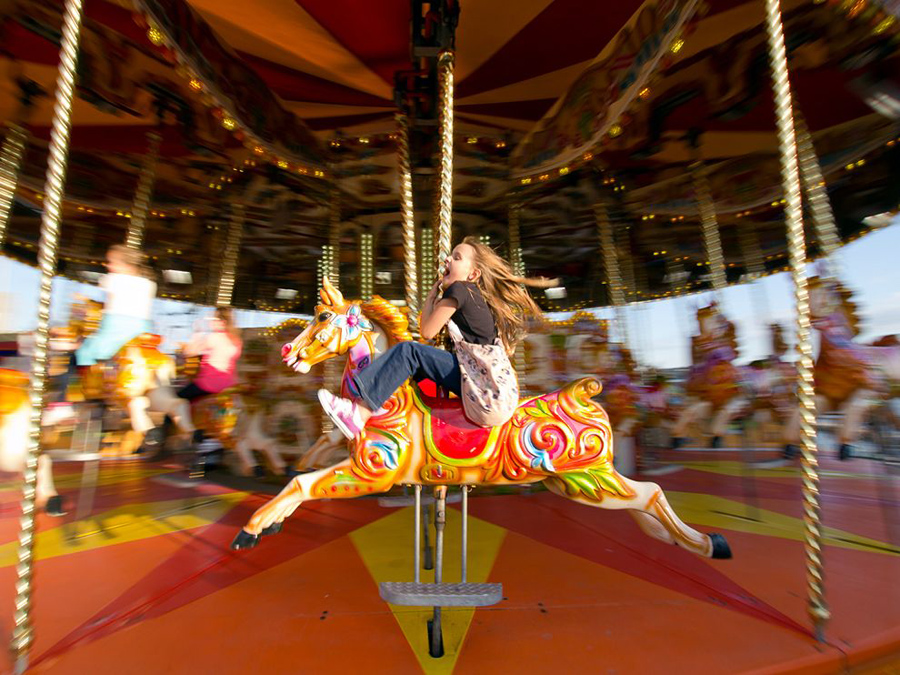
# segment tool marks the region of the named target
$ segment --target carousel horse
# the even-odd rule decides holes
[[[746,415],[757,422],[761,422],[765,418],[775,422],[782,430],[782,435],[794,412],[795,406],[794,389],[796,382],[796,367],[784,359],[787,349],[782,327],[777,322],[769,325],[771,341],[771,353],[769,357],[755,362],[743,370],[745,387],[748,393],[748,401]]]
[[[18,371],[5,369],[0,369],[0,471],[18,473],[23,473],[26,467],[28,434],[32,409],[29,393],[29,375]],[[48,514],[57,516],[65,513],[61,499],[54,485],[51,460],[45,453],[38,456],[35,503],[38,508],[43,508]]]
[[[680,521],[658,485],[622,477],[613,466],[612,431],[605,411],[592,399],[602,389],[596,378],[581,378],[550,394],[524,398],[511,419],[500,427],[481,428],[466,421],[459,398],[426,397],[416,385],[406,382],[368,422],[361,436],[349,443],[349,457],[334,466],[295,477],[280,494],[257,510],[232,543],[234,550],[255,547],[261,536],[278,533],[283,523],[304,501],[325,498],[348,498],[386,491],[398,484],[451,485],[493,485],[544,482],[551,491],[582,503],[607,509],[629,509],[642,530],[650,536],[707,557],[726,558],[732,554],[723,536],[702,534]],[[308,373],[313,365],[338,356],[347,356],[341,387],[342,395],[351,395],[353,374],[366,367],[389,347],[412,340],[405,317],[388,302],[378,297],[364,303],[348,302],[325,278],[316,317],[299,336],[282,348],[285,363],[299,373]]]
[[[147,333],[138,336],[124,345],[109,361],[81,369],[81,387],[86,401],[99,400],[127,411],[133,432],[141,438],[145,446],[157,444],[159,440],[154,424],[149,415],[150,411],[168,412],[177,400],[169,384],[175,375],[174,359],[160,351],[161,336]],[[53,329],[49,346],[56,351],[71,351],[80,340],[90,335],[99,325],[102,314],[102,304],[92,300],[84,300],[73,304],[71,324],[61,329]]]
[[[733,363],[737,355],[737,343],[734,325],[719,311],[718,304],[714,302],[707,307],[699,308],[696,314],[700,333],[692,338],[692,363],[685,389],[688,399],[685,408],[672,430],[672,447],[677,448],[682,445],[690,425],[697,420],[712,418],[710,429],[712,435],[711,448],[719,447],[728,423],[745,406],[745,400],[741,393],[741,372]]]
[[[851,457],[854,442],[858,440],[865,415],[879,399],[895,391],[900,383],[900,347],[891,336],[880,339],[873,345],[861,345],[853,342],[859,331],[857,310],[850,291],[839,282],[833,279],[814,276],[809,281],[811,323],[820,335],[819,353],[814,366],[814,373],[817,414],[834,411],[843,413],[843,421],[836,439],[839,445],[839,457],[843,460]],[[790,459],[796,456],[799,439],[799,408],[793,416],[786,435],[785,456]]]

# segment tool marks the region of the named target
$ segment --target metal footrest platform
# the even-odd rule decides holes
[[[390,604],[408,606],[459,607],[476,607],[496,604],[502,600],[502,583],[428,583],[406,582],[382,582],[380,586],[380,597]]]

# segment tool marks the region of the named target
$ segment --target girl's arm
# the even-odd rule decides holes
[[[433,339],[448,322],[456,311],[458,307],[456,299],[445,299],[437,300],[437,294],[440,288],[440,280],[431,289],[425,301],[420,318],[420,335],[426,339]]]

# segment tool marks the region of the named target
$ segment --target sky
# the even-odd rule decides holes
[[[862,315],[861,340],[868,341],[887,334],[900,334],[900,217],[896,217],[890,226],[867,235],[839,250],[838,259],[841,279],[853,292]],[[657,368],[670,368],[688,366],[690,337],[696,332],[695,311],[713,298],[710,292],[688,296],[645,303],[624,308],[628,328],[629,344],[639,363]],[[783,325],[789,343],[793,343],[794,321],[793,288],[789,274],[781,273],[747,284],[729,287],[723,291],[721,303],[726,316],[736,323],[739,346],[739,363],[745,363],[769,355],[768,323],[778,322]],[[36,325],[39,275],[37,270],[0,256],[0,333],[32,330]],[[194,320],[212,313],[212,308],[157,298],[154,307],[155,329],[166,339],[162,347],[169,352],[189,338]],[[103,296],[99,288],[57,277],[54,281],[51,309],[51,325],[64,323],[74,294],[82,293],[99,300]],[[275,325],[294,315],[253,311],[236,312],[237,325],[244,327]],[[612,308],[600,308],[597,314],[612,319]]]

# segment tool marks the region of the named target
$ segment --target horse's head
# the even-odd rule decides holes
[[[345,301],[342,295],[326,277],[320,294],[321,302],[315,309],[315,316],[303,332],[291,342],[284,345],[282,349],[283,361],[297,372],[306,373],[315,365],[336,356],[345,354],[361,340],[364,333],[375,330],[373,324],[362,314],[360,304]]]

